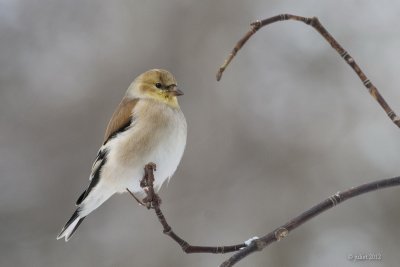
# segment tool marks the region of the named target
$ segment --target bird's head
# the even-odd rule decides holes
[[[183,95],[183,92],[177,88],[177,83],[173,75],[169,72],[165,70],[159,69],[153,69],[143,73],[137,77],[128,89],[127,94],[134,98],[148,98],[165,103],[171,106],[178,107],[177,96]]]

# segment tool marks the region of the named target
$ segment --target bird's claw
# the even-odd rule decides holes
[[[146,194],[146,196],[142,201],[148,209],[153,208],[160,205],[161,203],[161,199],[154,191],[153,183],[154,181],[154,172],[156,169],[156,164],[152,162],[149,162],[144,168],[144,175],[141,181],[140,180],[140,185],[144,190]]]
[[[153,172],[156,171],[156,164],[152,162],[149,163],[144,166],[144,175],[141,181],[140,182],[140,186],[143,188],[148,187],[153,185],[154,180],[154,176]]]
[[[154,207],[162,205],[161,204],[161,198],[157,195],[159,194],[154,193],[152,197],[149,196],[151,195],[147,195],[142,201],[148,209],[154,208]]]
[[[156,164],[152,162],[148,163],[145,167],[145,168],[150,170],[150,169],[154,171],[156,171]]]

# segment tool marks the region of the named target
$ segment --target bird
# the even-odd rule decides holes
[[[158,69],[151,69],[139,75],[128,88],[122,100],[113,114],[106,129],[104,139],[92,166],[88,186],[76,201],[77,208],[58,235],[57,239],[64,238],[68,241],[86,217],[116,193],[124,193],[128,190],[139,195],[144,195],[143,190],[140,186],[140,181],[144,175],[144,166],[150,162],[156,164],[157,170],[154,174],[154,190],[157,192],[165,181],[170,179],[176,170],[182,158],[186,144],[187,134],[187,125],[185,117],[179,105],[177,98],[184,93],[178,88],[175,77],[168,70]]]

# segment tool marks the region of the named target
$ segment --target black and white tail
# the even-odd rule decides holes
[[[114,194],[114,191],[108,186],[103,183],[100,183],[95,186],[91,185],[88,189],[86,189],[78,199],[76,203],[78,207],[75,211],[71,217],[67,222],[57,237],[57,239],[65,238],[67,242],[77,229],[84,219],[89,214],[96,209],[109,198]]]
[[[79,210],[81,210],[78,208],[67,222],[57,237],[57,240],[63,238],[65,238],[65,242],[66,240],[67,242],[74,233],[81,223],[85,217],[86,216],[81,217],[79,214]]]
[[[90,183],[88,187],[80,196],[76,202],[77,208],[71,217],[67,222],[57,237],[57,239],[65,238],[65,242],[69,240],[81,223],[86,216],[96,209],[110,197],[115,193],[115,192],[112,186],[111,187],[100,178],[104,166],[107,161],[107,154],[108,150],[102,147],[99,152],[97,156],[93,165],[92,170],[90,177]]]

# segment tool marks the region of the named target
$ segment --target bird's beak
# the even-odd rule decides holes
[[[173,86],[168,89],[168,93],[174,96],[179,96],[185,94],[180,90],[178,89],[176,85]]]

